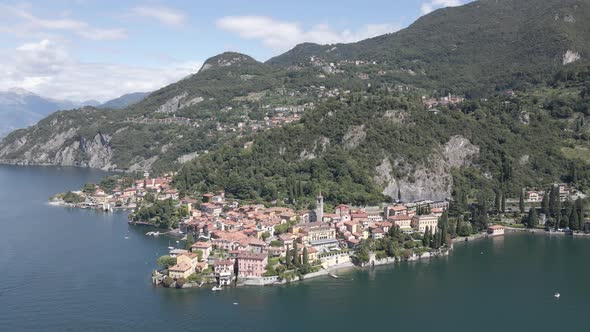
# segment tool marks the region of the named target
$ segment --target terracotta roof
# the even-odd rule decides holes
[[[179,272],[185,272],[191,269],[192,267],[191,265],[183,262],[184,263],[177,264],[170,268],[169,269],[170,271]]]
[[[240,259],[248,259],[259,260],[263,260],[268,257],[267,256],[266,254],[261,254],[245,251],[240,251],[238,254],[237,258]]]
[[[205,248],[205,249],[210,247],[213,245],[209,242],[197,242],[192,245],[191,244],[191,248]]]

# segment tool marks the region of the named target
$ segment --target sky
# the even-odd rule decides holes
[[[439,8],[460,5],[470,0],[321,0],[232,0],[186,1],[176,0],[53,0],[18,2],[0,0],[0,91],[18,87],[46,97],[78,101],[95,100],[103,102],[126,93],[155,90],[197,72],[205,60],[217,54],[227,51],[241,52],[263,61],[280,54],[303,42],[325,44],[353,42],[403,29],[421,16]]]

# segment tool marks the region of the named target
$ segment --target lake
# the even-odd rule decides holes
[[[169,242],[166,237],[153,238],[143,235],[147,230],[127,225],[126,213],[106,213],[49,206],[46,198],[55,193],[78,188],[88,181],[96,181],[106,174],[99,171],[73,168],[0,166],[0,330],[5,331],[308,331],[355,331],[370,329],[381,331],[554,331],[561,329],[586,330],[590,299],[590,239],[577,239],[556,235],[513,234],[502,237],[458,244],[451,256],[430,261],[406,263],[369,270],[353,270],[342,273],[344,279],[321,278],[279,287],[227,289],[214,293],[208,289],[173,290],[151,287],[150,274],[155,267],[155,259],[166,252]],[[557,290],[563,295],[558,301],[552,296]]]

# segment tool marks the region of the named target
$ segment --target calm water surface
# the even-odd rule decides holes
[[[0,331],[156,331],[169,330],[202,331],[358,331],[369,329],[380,331],[557,331],[561,329],[589,331],[588,314],[590,307],[590,240],[521,234],[457,245],[452,257],[425,262],[404,264],[367,271],[352,270],[343,274],[348,280],[318,279],[280,287],[230,289],[214,293],[209,290],[171,290],[151,288],[149,276],[156,258],[166,252],[169,243],[167,238],[154,239],[144,236],[145,229],[127,226],[125,213],[107,214],[48,206],[47,196],[99,179],[104,173],[96,171],[70,168],[0,167]],[[552,297],[557,290],[563,295],[559,301]]]

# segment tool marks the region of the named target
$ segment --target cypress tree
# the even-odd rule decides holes
[[[286,265],[289,266],[292,264],[291,257],[291,250],[288,245],[287,248],[285,260]]]
[[[502,192],[501,210],[502,213],[505,213],[506,209],[506,196],[504,192]]]
[[[296,241],[293,246],[294,255],[293,260],[293,264],[297,267],[301,266],[300,265],[300,261],[298,253],[298,247]]]
[[[519,200],[519,208],[521,213],[523,213],[525,212],[524,197],[524,192],[525,191],[521,190]]]
[[[533,228],[537,226],[538,220],[536,210],[534,207],[531,207],[530,211],[529,209],[528,222],[528,226],[529,228]]]
[[[579,227],[579,215],[577,211],[573,210],[572,209],[571,214],[569,220],[569,228],[572,230],[579,230],[578,225]]]
[[[495,208],[497,213],[500,213],[502,208],[501,209],[502,201],[501,194],[500,190],[496,190],[495,193]]]
[[[303,252],[303,265],[307,266],[309,263],[309,259],[307,247],[304,247]]]
[[[558,189],[556,192],[556,220],[559,225],[560,223],[560,226],[566,226],[562,224],[562,204],[560,199]]]
[[[430,242],[429,233],[429,227],[428,225],[425,229],[425,231],[423,239],[423,246],[425,247],[429,246]]]
[[[542,213],[543,213],[547,216],[549,216],[549,194],[547,191],[545,191],[543,197],[541,205],[542,209]]]
[[[550,190],[549,209],[550,216],[554,218],[555,220],[555,230],[558,230],[560,227],[560,223],[559,218],[558,218],[556,213],[557,209],[556,200],[555,190],[555,186],[552,186]]]

